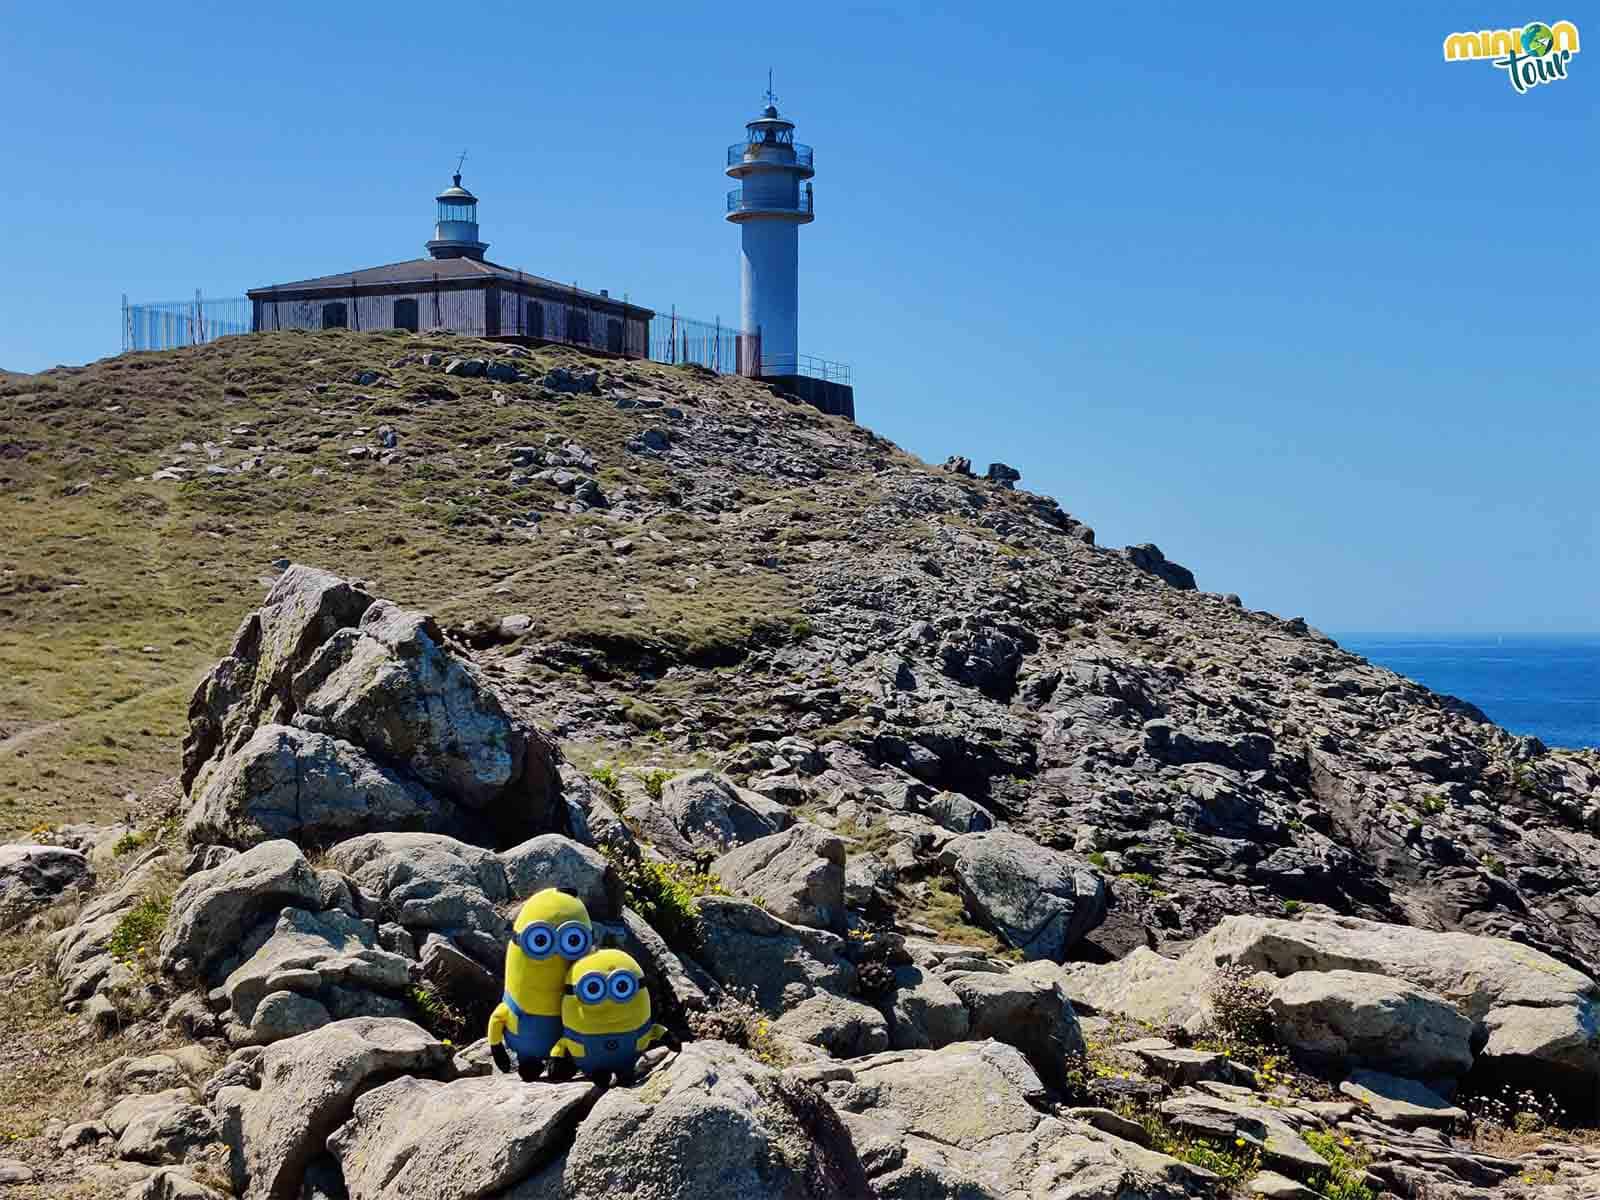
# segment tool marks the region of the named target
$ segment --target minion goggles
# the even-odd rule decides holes
[[[619,1003],[628,1001],[639,992],[641,983],[640,976],[624,969],[613,972],[608,976],[598,971],[587,973],[579,979],[576,985],[569,985],[566,992],[576,995],[580,1002],[591,1005],[600,1003],[608,998]]]
[[[576,960],[588,952],[592,944],[592,932],[578,921],[569,921],[555,928],[544,922],[532,922],[515,935],[515,940],[525,954],[536,960],[542,960],[558,953],[564,958]]]

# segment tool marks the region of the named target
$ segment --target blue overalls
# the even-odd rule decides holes
[[[605,1070],[614,1071],[631,1071],[640,1055],[638,1044],[654,1027],[653,1020],[649,1020],[632,1031],[609,1033],[580,1033],[569,1028],[562,1033],[567,1040],[582,1045],[584,1052],[583,1057],[573,1056],[572,1060],[583,1073],[593,1073]]]
[[[520,1057],[548,1058],[551,1050],[563,1034],[562,1019],[557,1015],[540,1015],[530,1014],[521,1009],[509,993],[505,993],[502,1000],[516,1019],[516,1028],[514,1032],[508,1025],[505,1031],[505,1044]]]

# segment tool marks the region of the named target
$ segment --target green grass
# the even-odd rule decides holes
[[[171,895],[165,893],[146,897],[127,910],[117,923],[107,943],[107,948],[114,959],[131,963],[144,963],[152,958],[166,924],[171,905]]]
[[[1307,1182],[1311,1187],[1329,1200],[1377,1200],[1378,1193],[1364,1182],[1366,1170],[1371,1161],[1371,1155],[1353,1139],[1318,1130],[1306,1130],[1302,1135],[1309,1146],[1329,1164],[1326,1172],[1319,1172]]]

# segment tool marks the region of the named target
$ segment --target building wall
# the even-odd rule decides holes
[[[254,300],[255,329],[265,331],[284,329],[319,330],[323,328],[323,310],[326,303],[342,303],[346,305],[347,327],[362,330],[395,328],[393,320],[395,301],[410,298],[417,302],[419,329],[444,328],[465,332],[483,333],[485,329],[485,288],[404,292],[361,296],[329,295],[314,300]]]
[[[649,321],[643,310],[629,310],[620,347],[609,339],[608,320],[623,321],[622,313],[590,308],[581,297],[576,303],[566,298],[557,299],[541,294],[525,295],[503,287],[499,291],[499,333],[503,336],[521,336],[559,341],[578,342],[601,349],[623,351],[635,357],[647,357],[649,345]]]

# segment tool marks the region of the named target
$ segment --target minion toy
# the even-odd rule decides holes
[[[666,1028],[653,1022],[650,998],[638,962],[624,951],[607,948],[591,953],[570,966],[562,1007],[562,1035],[551,1052],[553,1059],[569,1058],[574,1067],[605,1087],[614,1075],[623,1085],[633,1081],[637,1057],[658,1039],[673,1044]]]
[[[569,967],[589,953],[594,941],[591,920],[581,899],[552,887],[534,893],[522,906],[513,924],[513,937],[507,948],[503,1000],[494,1010],[488,1022],[488,1041],[492,1058],[500,1071],[511,1071],[508,1049],[517,1055],[519,1076],[525,1081],[537,1079],[563,1031],[563,1003]]]

